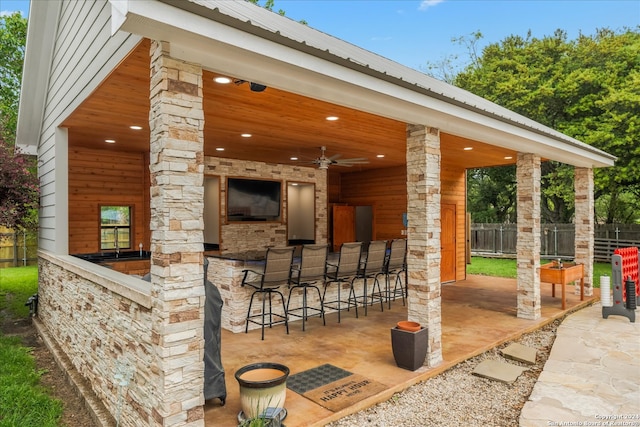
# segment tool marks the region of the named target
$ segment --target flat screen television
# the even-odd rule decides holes
[[[275,221],[280,219],[281,197],[282,185],[280,181],[240,178],[227,178],[227,219],[230,221]]]

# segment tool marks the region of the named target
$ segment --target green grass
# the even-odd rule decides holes
[[[58,426],[63,407],[61,401],[50,398],[46,389],[38,383],[43,372],[36,369],[35,361],[31,353],[31,349],[22,345],[20,337],[3,336],[0,332],[0,427],[30,427],[34,426],[53,427]],[[37,292],[38,280],[38,271],[36,266],[14,268],[0,268],[0,318],[2,322],[28,317],[29,311],[25,304],[29,296]]]
[[[39,379],[42,373],[36,370],[34,359],[30,353],[30,349],[22,346],[20,338],[0,336],[0,427],[7,427],[58,426],[60,417],[62,413],[62,402],[49,398],[46,389],[39,385]]]
[[[0,268],[0,313],[5,313],[13,317],[22,318],[26,318],[29,313],[29,308],[24,305],[29,297],[37,292],[38,284],[38,271],[37,266],[25,266],[27,267],[5,268]]]
[[[512,278],[516,278],[517,268],[515,259],[497,258],[472,257],[472,262],[467,267],[467,273],[491,276]],[[600,284],[600,276],[606,275],[611,276],[611,265],[608,263],[594,263],[594,270],[593,274],[594,280],[594,287],[599,288]],[[550,260],[541,260],[542,265]]]

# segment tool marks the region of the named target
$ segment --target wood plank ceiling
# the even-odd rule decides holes
[[[315,167],[312,161],[320,155],[320,146],[327,146],[327,156],[340,155],[340,159],[365,157],[370,163],[347,168],[330,166],[344,172],[405,165],[406,128],[405,123],[297,95],[270,87],[262,92],[251,91],[248,83],[217,84],[213,79],[217,76],[208,71],[203,71],[203,88],[205,119],[205,155],[218,157]],[[145,40],[117,67],[94,93],[75,110],[62,124],[69,129],[69,146],[128,151],[149,151],[149,42]],[[492,166],[515,163],[516,152],[443,133],[441,139],[443,166],[470,167]],[[336,121],[325,120],[330,116],[339,117]],[[141,130],[133,130],[129,126],[141,126]],[[465,151],[464,147],[473,147],[473,151]]]

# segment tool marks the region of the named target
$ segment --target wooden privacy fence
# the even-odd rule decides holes
[[[472,252],[480,253],[501,254],[507,255],[516,254],[517,224],[494,224],[480,223],[471,225],[471,234],[470,239]],[[602,225],[596,225],[594,246],[594,260],[608,262],[615,249],[621,247],[640,246],[640,225],[632,224],[606,224]],[[574,250],[575,228],[574,224],[541,224],[541,257],[567,257],[572,258],[575,254]]]
[[[516,255],[517,224],[495,224],[479,223],[471,225],[471,251],[478,253]],[[0,268],[30,265],[37,262],[37,232],[15,231],[0,228]],[[633,246],[640,247],[640,225],[634,224],[606,224],[596,225],[594,255],[594,261],[609,262],[615,248]],[[574,254],[574,247],[575,229],[574,224],[543,224],[541,228],[541,256],[553,258],[558,257],[565,257],[572,258]]]
[[[3,232],[0,232],[0,268],[31,265],[37,263],[37,231],[14,231],[3,229]]]

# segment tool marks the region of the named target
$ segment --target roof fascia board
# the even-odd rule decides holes
[[[333,54],[328,48],[324,50],[284,36],[278,32],[268,30],[258,25],[254,25],[249,21],[242,21],[221,12],[216,8],[212,9],[201,5],[194,1],[174,0],[159,0],[159,1],[216,21],[232,27],[257,36],[262,40],[267,40],[333,63],[340,65],[371,76],[378,80],[385,81],[441,101],[448,105],[455,105],[464,109],[473,111],[479,114],[541,135],[549,139],[569,144],[575,148],[593,152],[596,158],[603,158],[604,162],[601,166],[612,166],[616,157],[532,120],[454,86],[448,85],[452,91],[465,92],[465,96],[470,95],[478,100],[478,105],[474,105],[460,101],[451,96],[379,71],[359,62]],[[492,111],[483,108],[482,104],[490,104]],[[506,116],[519,116],[520,121],[515,120]],[[318,63],[307,70],[317,70]],[[408,72],[417,73],[414,69],[407,69]]]
[[[31,0],[29,12],[27,38],[19,105],[16,144],[24,153],[36,155],[42,131],[42,125],[46,103],[46,96],[49,83],[53,54],[61,7],[61,0],[53,0],[45,2]]]
[[[171,1],[146,2],[117,1],[128,4],[116,12],[124,15],[119,29],[170,42],[172,56],[190,62],[198,63],[211,70],[285,90],[405,122],[427,124],[450,133],[499,145],[528,152],[536,152],[543,157],[586,167],[601,167],[613,165],[615,157],[553,130],[542,132],[524,124],[519,124],[495,114],[487,114],[466,104],[398,79],[380,78],[382,73],[364,73],[359,69],[314,55],[255,34],[259,29],[218,13],[227,20],[241,23],[243,28],[239,29],[186,10],[196,7],[208,10],[210,15],[215,11],[187,2],[178,2],[174,8]],[[252,32],[245,31],[245,26],[252,28]],[[191,8],[180,8],[183,3]],[[263,30],[266,35],[274,33]]]
[[[588,167],[613,166],[614,157],[576,140],[574,146],[570,148],[568,142],[561,143],[556,139],[531,131],[525,127],[515,127],[506,122],[482,115],[436,98],[422,96],[408,89],[400,88],[390,83],[375,86],[377,90],[371,89],[375,78],[352,71],[346,80],[331,77],[330,71],[325,69],[326,62],[313,58],[310,63],[299,62],[300,66],[293,66],[270,58],[258,57],[246,51],[208,41],[210,49],[206,50],[196,42],[188,45],[176,44],[171,45],[171,54],[190,62],[199,61],[215,65],[216,71],[230,72],[232,76],[252,80],[251,76],[259,75],[264,81],[258,81],[305,96],[357,109],[404,122],[426,124],[456,135],[481,141],[490,141],[491,144],[525,152],[538,151],[542,157],[566,163]]]

